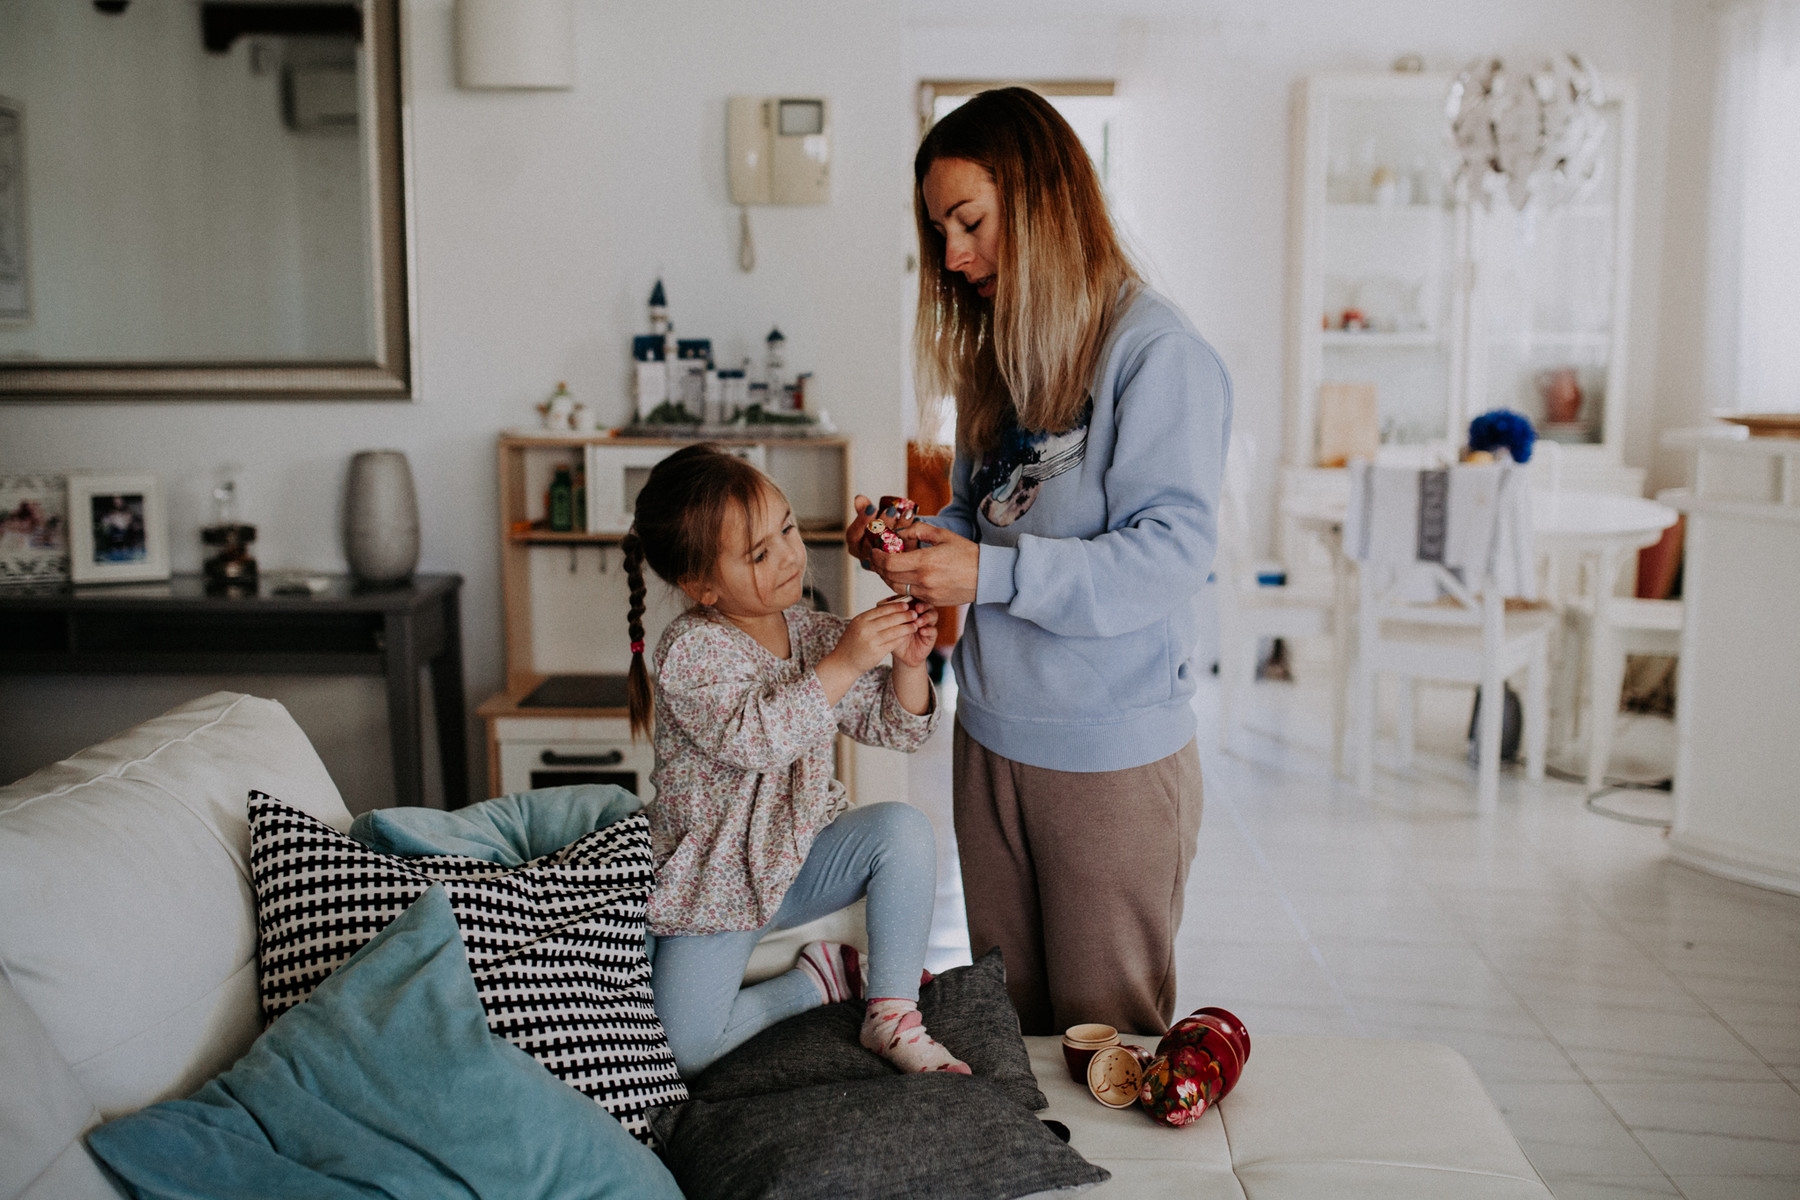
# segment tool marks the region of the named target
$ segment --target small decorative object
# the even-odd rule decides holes
[[[242,523],[205,526],[201,532],[202,542],[214,551],[203,562],[207,592],[230,595],[255,593],[258,582],[258,566],[249,549],[256,536],[256,526]]]
[[[1238,1042],[1226,1032],[1226,1025],[1221,1019],[1209,1013],[1196,1011],[1176,1023],[1157,1044],[1156,1054],[1168,1057],[1181,1073],[1201,1080],[1205,1086],[1207,1103],[1215,1103],[1234,1087],[1241,1073],[1243,1064]]]
[[[892,554],[902,553],[905,549],[905,543],[893,532],[879,516],[869,521],[862,536],[862,543],[865,548],[872,551],[877,550]]]
[[[67,480],[62,474],[0,474],[0,589],[51,587],[67,582],[70,575],[67,511]]]
[[[1123,1045],[1112,1045],[1095,1050],[1087,1063],[1085,1081],[1092,1095],[1103,1104],[1111,1108],[1120,1109],[1129,1107],[1138,1100],[1143,1077],[1143,1068],[1135,1055]]]
[[[574,527],[574,488],[571,468],[566,465],[560,465],[555,468],[548,496],[548,518],[550,530],[554,532],[571,532]]]
[[[878,513],[890,530],[899,531],[909,528],[916,521],[917,503],[907,497],[883,495],[878,502]]]
[[[1599,109],[1604,101],[1599,74],[1578,55],[1566,53],[1527,76],[1510,73],[1499,58],[1477,60],[1462,71],[1450,89],[1448,108],[1452,136],[1460,157],[1455,177],[1459,191],[1491,208],[1496,195],[1503,194],[1518,212],[1559,205],[1582,193],[1596,175],[1607,127]]]
[[[560,432],[573,430],[575,404],[566,383],[560,381],[550,397],[536,406],[544,429],[548,431]]]
[[[82,474],[69,476],[68,493],[71,577],[76,584],[165,580],[170,576],[167,522],[161,486],[156,476],[140,474]]]
[[[720,391],[720,414],[717,423],[723,424],[730,421],[749,404],[749,399],[746,370],[741,368],[719,370],[717,374]]]
[[[712,368],[712,344],[709,338],[695,338],[678,340],[676,360],[668,364],[670,399],[698,418],[706,413],[706,379]]]
[[[1392,207],[1400,201],[1398,178],[1391,167],[1383,165],[1375,168],[1370,180],[1372,201],[1375,205],[1383,207]]]
[[[1205,1093],[1202,1081],[1181,1069],[1192,1064],[1192,1055],[1185,1055],[1179,1065],[1167,1055],[1158,1055],[1142,1071],[1137,1101],[1157,1122],[1177,1128],[1190,1124],[1203,1115],[1210,1102]]]
[[[1159,1122],[1176,1128],[1191,1123],[1233,1089],[1250,1054],[1250,1037],[1242,1022],[1228,1010],[1206,1006],[1176,1023],[1157,1044],[1156,1055],[1143,1069],[1138,1102]]]
[[[778,409],[787,409],[783,389],[787,382],[785,375],[785,338],[777,327],[772,329],[766,340],[765,379],[767,390],[767,404]]]
[[[1506,449],[1514,462],[1523,463],[1530,461],[1537,433],[1529,419],[1509,409],[1497,409],[1481,414],[1472,420],[1469,428],[1468,447],[1470,451],[1490,451],[1500,448]]]
[[[1087,1023],[1073,1026],[1066,1030],[1062,1040],[1062,1051],[1071,1079],[1077,1083],[1084,1083],[1087,1079],[1088,1064],[1098,1050],[1121,1043],[1116,1027],[1097,1023]]]
[[[348,475],[346,511],[346,550],[351,571],[359,583],[373,587],[396,586],[410,581],[419,556],[420,538],[418,507],[410,466],[404,453],[398,450],[375,450],[356,453],[352,458]]]
[[[1549,424],[1566,425],[1577,422],[1584,397],[1576,369],[1572,367],[1561,367],[1540,373],[1537,379],[1538,388],[1544,402],[1545,421]]]
[[[1341,313],[1340,326],[1344,331],[1363,331],[1367,329],[1367,320],[1364,312],[1357,308],[1347,308]]]
[[[660,341],[661,336],[669,332],[670,326],[666,296],[663,283],[659,277],[654,286],[648,302],[648,319],[652,335],[656,335]]]
[[[700,417],[671,398],[659,404],[642,417],[638,423],[642,426],[666,427],[675,426],[697,426],[700,422]]]
[[[1233,1044],[1238,1051],[1240,1064],[1246,1063],[1251,1053],[1251,1040],[1247,1028],[1240,1019],[1228,1010],[1214,1006],[1207,1006],[1199,1009],[1193,1015],[1206,1015],[1216,1019],[1221,1030]]]
[[[258,566],[249,549],[256,537],[256,527],[238,520],[236,480],[228,477],[221,480],[213,490],[213,522],[201,530],[202,543],[214,551],[203,562],[208,591],[225,594],[254,594],[258,581]]]

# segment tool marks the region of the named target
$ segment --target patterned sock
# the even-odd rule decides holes
[[[797,965],[817,986],[827,1003],[862,999],[865,986],[862,956],[856,947],[845,943],[819,941],[808,944],[802,948]]]
[[[904,1072],[948,1071],[953,1073],[970,1074],[970,1068],[932,1038],[924,1027],[915,1001],[890,998],[874,998],[869,1001],[860,1036],[861,1045],[886,1058]]]

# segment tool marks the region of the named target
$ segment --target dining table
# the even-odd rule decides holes
[[[1555,488],[1532,491],[1532,534],[1542,576],[1540,593],[1544,601],[1565,615],[1564,632],[1598,611],[1601,599],[1613,595],[1630,555],[1657,542],[1679,516],[1676,509],[1658,501],[1634,496]],[[1355,563],[1343,552],[1342,535],[1348,501],[1342,496],[1316,496],[1283,504],[1282,512],[1300,532],[1318,538],[1330,552],[1333,576],[1335,651],[1353,661],[1357,593]],[[1592,638],[1583,655],[1557,655],[1564,668],[1557,686],[1553,688],[1550,744],[1553,752],[1566,751],[1575,733],[1576,694],[1593,677]],[[1343,773],[1343,746],[1333,747],[1334,770]],[[1344,705],[1346,698],[1334,696],[1334,705]]]

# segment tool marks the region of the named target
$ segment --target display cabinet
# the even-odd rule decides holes
[[[507,684],[477,709],[486,729],[491,794],[557,783],[617,783],[648,798],[649,746],[630,741],[622,678],[629,665],[628,592],[620,546],[637,493],[654,464],[694,440],[613,437],[608,435],[510,433],[498,439],[499,515]],[[844,521],[849,509],[849,441],[838,436],[710,439],[751,460],[784,490],[811,550],[808,598],[826,610],[851,613],[854,562],[842,549]],[[551,487],[560,467],[584,482],[570,531],[550,529]],[[664,627],[682,608],[679,597],[652,577],[648,581],[645,643],[653,649]],[[839,778],[852,787],[854,757],[839,746]]]
[[[1621,454],[1629,395],[1626,364],[1636,105],[1630,81],[1607,80],[1605,157],[1588,193],[1569,204],[1523,216],[1502,203],[1491,210],[1458,201],[1451,183],[1454,151],[1448,138],[1448,74],[1325,74],[1300,81],[1294,110],[1283,488],[1283,508],[1312,504],[1345,491],[1341,460],[1380,447],[1405,447],[1422,457],[1451,452],[1463,442],[1470,417],[1494,407],[1508,407],[1531,417],[1542,437],[1564,444],[1558,459],[1562,486],[1638,492],[1643,472],[1624,467]]]

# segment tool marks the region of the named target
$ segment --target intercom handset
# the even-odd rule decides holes
[[[822,98],[798,98],[763,96],[731,96],[728,103],[728,153],[730,197],[738,205],[786,205],[821,204],[830,201],[828,103]]]

